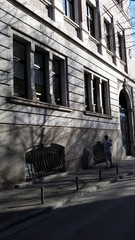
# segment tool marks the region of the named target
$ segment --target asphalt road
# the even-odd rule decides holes
[[[135,240],[135,176],[131,175],[117,182],[95,192],[91,193],[87,192],[83,194],[78,194],[78,196],[74,197],[68,205],[60,209],[55,210],[52,214],[47,215],[43,215],[28,222],[24,224],[14,233],[9,237],[1,239],[18,240],[84,240]]]

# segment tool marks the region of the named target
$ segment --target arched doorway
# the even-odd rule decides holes
[[[125,150],[125,152],[127,156],[131,155],[131,146],[130,142],[131,144],[130,137],[130,129],[131,127],[129,123],[130,121],[130,117],[128,109],[130,109],[129,104],[130,106],[130,103],[128,95],[125,90],[121,90],[119,97],[120,113],[120,122],[121,128],[122,140],[123,146]]]

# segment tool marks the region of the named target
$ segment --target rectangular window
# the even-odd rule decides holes
[[[87,13],[86,17],[87,21],[87,28],[90,33],[91,36],[95,37],[95,24],[94,9],[87,3],[86,2],[86,7]]]
[[[74,5],[74,0],[62,0],[63,9],[65,13],[65,15],[71,19],[71,20],[75,21],[75,14],[74,10],[75,12]]]
[[[60,105],[62,104],[61,93],[61,81],[60,66],[60,61],[56,59],[54,59],[53,62],[53,75],[54,73],[53,78],[53,93],[54,99],[56,104]]]
[[[35,87],[36,95],[37,99],[41,101],[45,101],[46,100],[45,96],[46,98],[45,91],[45,81],[46,83],[45,74],[45,56],[44,54],[37,51],[36,51],[34,55],[34,77]]]
[[[87,72],[84,73],[85,92],[85,105],[86,111],[88,111],[103,114],[110,115],[110,111],[109,94],[108,81],[106,80],[102,80],[102,78],[96,76],[91,73]]]
[[[14,95],[17,96],[25,98],[27,98],[27,68],[26,55],[27,57],[26,49],[26,45],[22,43],[15,40],[13,42],[13,69],[14,87]]]
[[[126,57],[125,42],[124,31],[122,31],[120,32],[122,33],[118,32],[118,52],[120,59],[124,62],[126,62]]]
[[[111,50],[111,46],[110,42],[111,38],[110,33],[110,28],[111,24],[109,22],[105,21],[104,22],[104,26],[105,40],[107,49]]]
[[[122,48],[122,40],[123,42],[122,38],[122,34],[121,36],[118,32],[118,50],[119,56],[121,60],[123,59]]]
[[[46,7],[48,14],[48,18],[49,16],[52,20],[53,18],[53,11],[52,0],[46,0],[48,1],[44,0],[40,0],[43,2],[45,2],[43,3],[47,6]]]
[[[86,73],[84,73],[84,80],[85,84],[84,82],[85,90],[85,104],[86,110],[88,110],[89,112],[90,108],[90,101],[89,96],[90,98],[89,91],[89,86],[88,88],[89,80],[89,75]]]
[[[64,60],[54,56],[53,61],[53,67],[52,65],[53,69],[53,93],[54,103],[58,105],[65,105],[66,107],[67,103],[67,91],[66,76],[65,69],[66,69],[65,65],[65,61]]]
[[[108,85],[108,81],[106,81],[102,80],[101,89],[102,87],[102,110],[103,114],[110,114],[109,103],[109,92]]]
[[[102,112],[100,110],[100,103],[99,88],[99,78],[98,78],[94,76],[93,85],[93,94],[94,98],[95,112],[100,112],[98,113]]]

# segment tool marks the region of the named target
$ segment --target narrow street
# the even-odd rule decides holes
[[[78,193],[67,205],[60,209],[55,210],[51,214],[47,215],[42,215],[30,221],[23,223],[19,230],[13,234],[9,237],[1,239],[18,240],[35,240],[39,239],[40,240],[44,239],[49,240],[90,240],[88,239],[95,240],[135,240],[135,175],[130,175],[122,179],[117,182],[91,193],[87,192],[82,195]]]

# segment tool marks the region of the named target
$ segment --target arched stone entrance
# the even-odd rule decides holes
[[[125,155],[128,156],[133,154],[132,151],[132,134],[131,134],[133,131],[132,127],[132,123],[131,108],[130,99],[128,95],[128,94],[125,89],[122,89],[119,96],[120,115],[120,117],[121,132],[123,147],[125,151]]]

